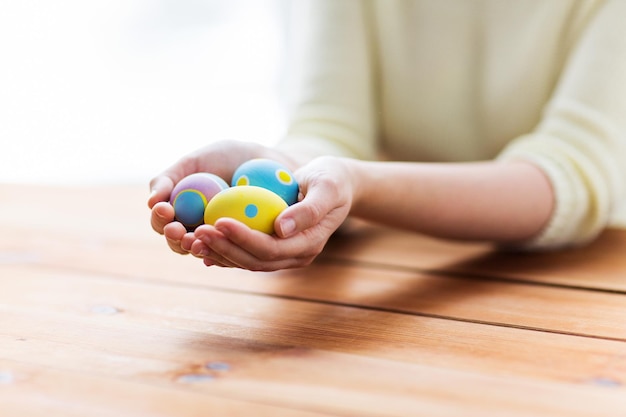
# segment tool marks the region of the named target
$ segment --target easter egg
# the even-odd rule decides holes
[[[270,190],[261,187],[253,186],[245,186],[241,187],[234,187],[223,190],[213,197],[207,204],[204,216],[204,223],[212,225],[219,219],[225,217],[232,218],[241,222],[253,229],[269,234],[274,233],[274,222],[277,216],[287,207],[287,203],[279,196]]]
[[[247,161],[238,167],[233,176],[231,186],[258,186],[272,191],[283,199],[289,205],[293,204],[297,202],[298,194],[298,185],[292,173],[280,163],[267,159],[258,158]]]
[[[195,173],[183,178],[173,189],[170,198],[170,202],[174,208],[176,220],[183,224],[187,229],[192,229],[201,224],[202,224],[206,205],[217,193],[229,187],[223,179],[216,175],[209,173]]]

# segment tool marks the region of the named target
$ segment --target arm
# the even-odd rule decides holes
[[[447,165],[357,164],[363,168],[359,174],[377,184],[364,200],[357,196],[351,210],[352,214],[441,236],[465,238],[491,239],[533,249],[544,249],[583,244],[593,239],[608,225],[617,220],[626,223],[626,27],[622,24],[626,12],[626,1],[610,0],[600,4],[582,21],[572,17],[572,31],[564,42],[565,63],[555,78],[556,86],[537,128],[516,139],[492,163]],[[343,108],[360,109],[358,120],[362,122],[373,119],[372,104],[369,112],[358,103],[371,103],[372,82],[359,85],[344,72],[339,71],[330,78],[342,82],[322,86],[309,101],[301,100],[303,108],[313,103],[345,102]],[[391,184],[406,184],[405,178],[412,178],[416,193],[411,193],[411,204],[403,205],[405,195],[402,188],[390,196],[393,206],[373,197]],[[321,117],[323,128],[316,143],[333,144],[354,142],[336,139],[332,126],[351,126],[350,119],[338,120]],[[367,25],[352,24],[353,32],[367,34]],[[302,131],[316,132],[317,123],[301,124]],[[320,77],[310,77],[300,81],[306,86],[314,85]],[[369,135],[362,135],[366,147],[370,148]],[[351,69],[349,63],[342,62],[341,69]],[[322,34],[318,33],[311,39],[323,39]],[[461,201],[462,211],[452,202]],[[370,91],[362,97],[356,92]],[[353,153],[343,155],[362,157]],[[320,66],[310,65],[314,71]],[[400,213],[389,213],[392,208]]]
[[[300,202],[289,207],[277,218],[275,225],[277,236],[270,236],[250,229],[240,223],[227,218],[221,219],[213,226],[199,226],[195,232],[195,240],[189,249],[196,256],[204,258],[206,265],[232,266],[255,270],[271,270],[306,266],[321,252],[327,240],[350,214],[386,224],[444,237],[489,240],[506,243],[527,239],[537,233],[548,219],[552,208],[552,190],[543,173],[531,164],[490,162],[461,164],[424,164],[362,161],[354,159],[327,156],[314,159],[295,173],[305,198]]]
[[[626,195],[626,28],[623,24],[623,17],[626,13],[626,2],[611,0],[600,5],[588,24],[576,35],[576,39],[553,95],[536,130],[511,143],[500,156],[499,160],[523,160],[533,163],[547,175],[555,194],[554,212],[545,228],[526,245],[536,249],[583,244],[593,239],[608,225],[626,217],[624,202]]]
[[[552,189],[546,176],[536,166],[522,162],[507,163],[491,162],[435,164],[349,161],[355,188],[353,204],[350,214],[381,223],[447,238],[482,240],[505,242],[523,241],[537,234],[547,223],[554,205]]]

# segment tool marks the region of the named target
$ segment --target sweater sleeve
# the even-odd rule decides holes
[[[535,164],[542,169],[551,182],[555,195],[555,208],[548,224],[538,236],[522,245],[529,249],[543,249],[584,244],[598,235],[615,216],[626,195],[626,26],[622,23],[626,12],[626,1],[614,0],[603,3],[581,34],[567,61],[555,91],[536,129],[531,133],[515,140],[499,154],[499,159],[522,159]]]
[[[311,156],[332,155],[369,159],[376,156],[376,131],[377,127],[374,94],[374,73],[367,11],[363,2],[356,0],[303,0],[291,3],[288,18],[288,37],[285,91],[288,129],[284,139],[277,145],[283,149],[296,149]]]

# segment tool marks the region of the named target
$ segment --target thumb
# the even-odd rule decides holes
[[[340,205],[338,198],[334,198],[335,194],[333,188],[325,187],[323,182],[319,182],[302,191],[306,195],[302,200],[286,208],[277,218],[275,224],[275,231],[278,236],[282,238],[288,238],[320,223],[335,209]]]
[[[174,180],[168,176],[162,175],[154,178],[150,183],[150,189],[151,191],[148,200],[148,205],[151,210],[157,202],[161,202],[168,201],[172,190],[174,186]]]

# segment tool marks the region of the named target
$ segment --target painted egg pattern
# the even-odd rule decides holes
[[[258,158],[247,161],[238,167],[233,176],[231,184],[233,187],[238,186],[258,186],[269,190],[280,196],[289,206],[297,202],[299,188],[292,173],[283,165],[275,161],[267,159]]]
[[[203,223],[205,209],[209,201],[217,194],[221,191],[228,188],[228,184],[219,176],[209,173],[196,173],[188,176],[179,181],[172,191],[170,198],[170,202],[174,208],[176,220],[183,224],[186,228],[191,229]]]
[[[251,228],[269,234],[274,234],[274,222],[277,216],[287,207],[287,203],[279,196],[275,193],[267,189],[256,186],[237,186],[223,190],[216,195],[207,204],[204,217],[204,223],[212,225],[220,218],[226,217],[235,219],[245,224]]]

